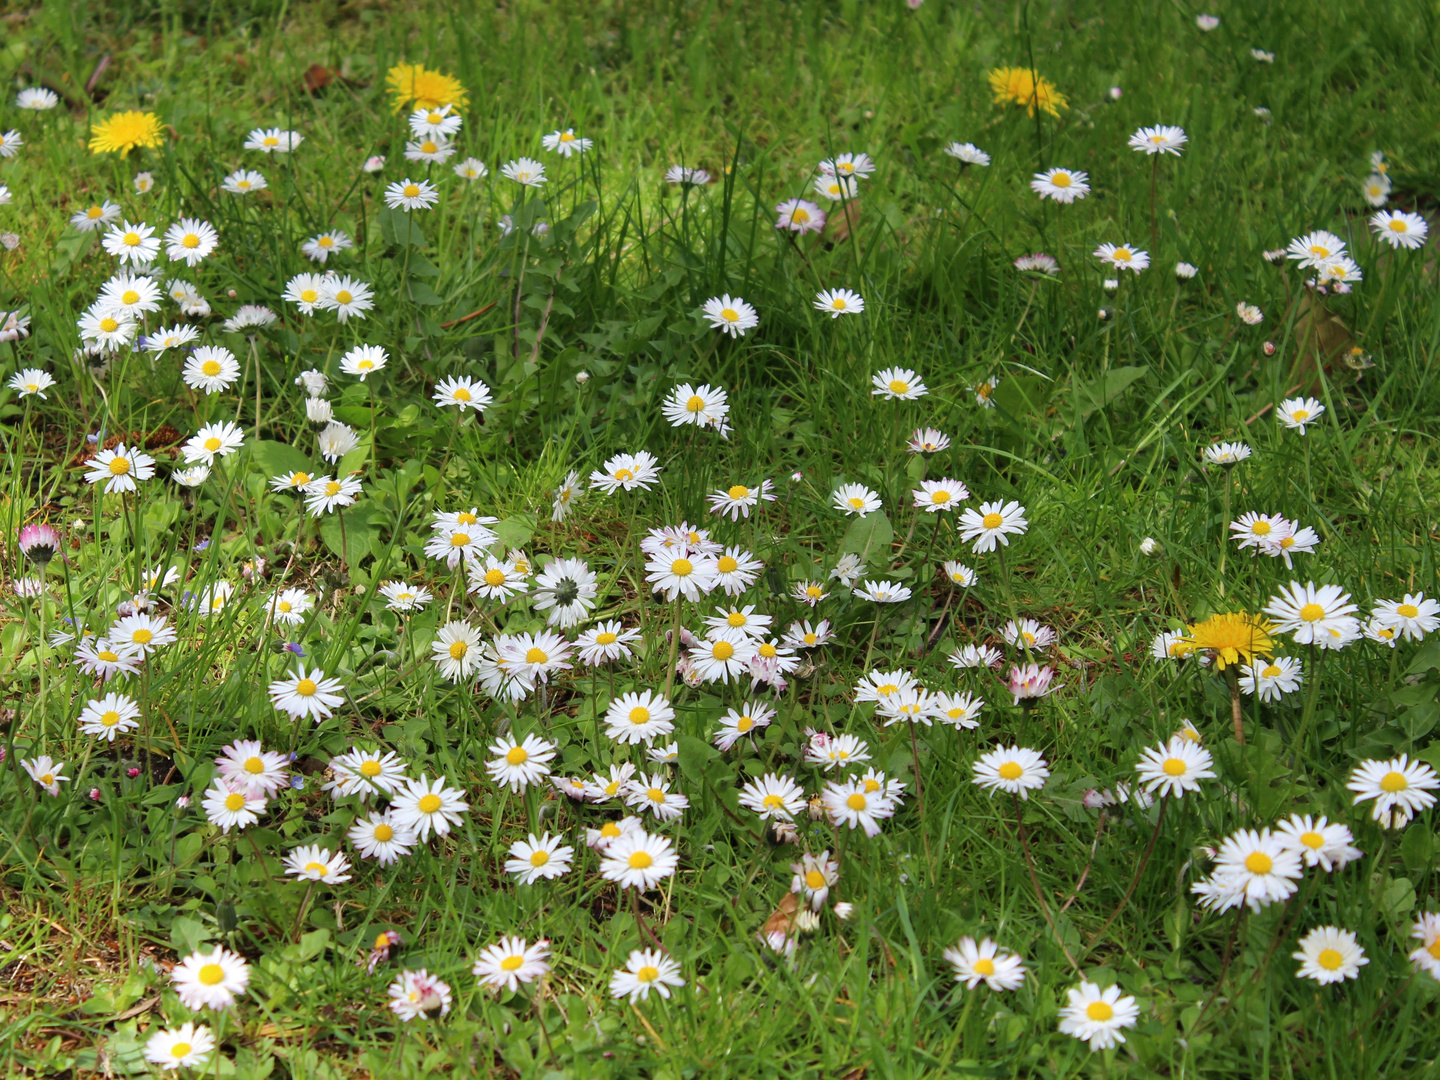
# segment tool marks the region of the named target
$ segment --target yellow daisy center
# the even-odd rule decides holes
[[[768,794],[762,801],[762,805],[768,809],[778,809],[783,807],[784,802],[782,797],[776,794]]]
[[[610,645],[615,643],[618,639],[618,635],[607,631],[597,635],[595,639],[596,643],[600,645]]]
[[[1299,615],[1300,619],[1311,624],[1325,617],[1325,610],[1323,606],[1317,603],[1308,603],[1300,608]]]
[[[529,859],[530,863],[533,867],[540,867],[546,865],[549,860],[549,853],[542,849],[533,852]]]
[[[201,370],[203,374],[209,377],[213,377],[219,375],[222,369],[222,365],[217,361],[211,359],[204,362],[201,366]]]
[[[1023,769],[1021,765],[1016,762],[1011,761],[1003,763],[998,769],[997,772],[1000,778],[1011,781],[1019,779],[1023,774]]]
[[[1003,522],[1003,517],[1000,513],[992,512],[984,515],[982,522],[983,527],[988,530],[993,530],[999,528]]]
[[[890,381],[888,385],[891,392],[898,395],[902,395],[908,392],[910,388],[908,383],[902,380],[896,379]]]
[[[735,500],[743,499],[749,496],[750,492],[749,488],[743,485],[734,485],[728,489],[728,495],[730,499]]]
[[[657,787],[649,787],[646,793],[648,799],[654,803],[661,804],[665,803],[666,793],[664,790]]]
[[[403,191],[403,195],[408,198],[416,198],[420,193],[420,189],[418,185],[412,184],[404,185]]]
[[[352,293],[348,290],[340,289],[335,294],[335,299],[338,304],[343,305],[347,305],[351,303],[354,298]]]
[[[1281,667],[1272,664],[1267,666],[1262,670],[1261,675],[1264,678],[1275,678],[1281,674]]]
[[[100,329],[106,333],[114,333],[119,327],[119,322],[113,318],[108,316],[101,319],[99,323]]]
[[[736,730],[742,733],[747,732],[753,727],[755,722],[753,717],[746,715],[738,718],[736,722]]]
[[[464,641],[454,641],[449,646],[448,651],[451,658],[457,660],[463,659],[468,650],[468,644]]]
[[[1172,777],[1179,777],[1185,775],[1187,768],[1185,761],[1178,758],[1168,758],[1163,762],[1162,769],[1165,774]]]
[[[1328,948],[1321,951],[1317,956],[1316,961],[1319,966],[1328,971],[1335,971],[1343,964],[1343,957],[1337,950]]]
[[[524,960],[523,956],[519,955],[511,955],[502,960],[500,966],[502,970],[509,972],[515,971],[522,967]]]
[[[738,312],[734,308],[726,307],[720,313],[720,317],[727,322],[737,322],[740,316]]]
[[[383,770],[382,766],[378,761],[372,760],[366,760],[360,764],[359,771],[361,775],[370,778],[380,775]]]
[[[1093,1001],[1086,1006],[1086,1017],[1095,1022],[1105,1022],[1111,1020],[1114,1015],[1114,1010],[1111,1005],[1103,1001]]]
[[[235,812],[244,808],[246,803],[245,795],[236,792],[232,792],[225,797],[224,804],[225,808],[230,811]]]
[[[109,663],[113,663],[119,659],[118,654],[108,650],[97,652],[97,657],[102,661]]]
[[[198,981],[203,984],[209,986],[217,985],[224,980],[225,974],[223,967],[215,963],[209,963],[202,966],[197,974]]]
[[[417,808],[421,813],[432,814],[441,809],[442,801],[439,795],[433,793],[429,793],[424,796],[418,801]]]
[[[1419,608],[1415,605],[1405,603],[1397,606],[1396,613],[1402,617],[1409,619],[1416,618],[1419,614]]]
[[[330,869],[327,864],[318,862],[310,862],[305,865],[304,870],[307,873],[314,873],[320,876],[326,876],[330,873]]]
[[[691,561],[684,558],[673,560],[671,570],[672,574],[678,577],[684,577],[688,576],[692,573],[694,568]]]
[[[375,840],[381,842],[388,842],[394,838],[394,831],[393,827],[387,824],[380,824],[375,826],[372,835]]]
[[[142,243],[141,238],[136,232],[127,232],[122,238],[123,243],[127,246],[138,246]]]
[[[1314,831],[1307,831],[1299,837],[1300,842],[1307,847],[1313,850],[1317,850],[1324,846],[1324,839],[1322,835]]]
[[[1053,187],[1066,188],[1070,186],[1072,182],[1071,176],[1068,173],[1060,172],[1054,174],[1051,178],[1050,182]]]
[[[219,450],[223,444],[219,437],[211,436],[205,440],[203,445],[206,450],[212,453]]]
[[[698,395],[692,395],[687,400],[685,406],[686,411],[693,413],[699,413],[704,409],[705,403],[703,398]]]
[[[813,890],[817,890],[826,884],[825,876],[818,870],[813,869],[806,872],[804,879],[806,886]]]
[[[192,232],[184,236],[181,241],[181,245],[188,249],[193,249],[198,247],[200,243],[200,237]]]
[[[993,960],[987,957],[980,957],[973,962],[972,968],[975,973],[985,977],[989,977],[994,975],[996,970],[995,965]]]
[[[93,220],[103,217],[104,213],[104,209],[100,206],[91,206],[86,212],[87,217]]]
[[[649,710],[640,706],[631,709],[628,715],[629,722],[637,726],[646,724],[650,721],[651,715]]]
[[[1260,519],[1252,524],[1251,530],[1254,535],[1261,536],[1265,536],[1270,534],[1272,529],[1269,523]]]
[[[726,641],[718,641],[713,644],[712,649],[712,655],[715,659],[723,661],[729,660],[734,654],[735,650],[733,645]]]
[[[944,490],[938,490],[931,493],[931,500],[933,504],[944,504],[950,501],[951,496],[949,492]]]
[[[257,756],[250,756],[244,763],[243,767],[246,772],[252,775],[259,775],[265,771],[265,765],[263,759]]]
[[[318,688],[316,682],[308,678],[302,678],[297,683],[295,687],[295,692],[302,696],[312,696],[316,693]]]
[[[177,1059],[181,1059],[187,1056],[191,1053],[192,1047],[190,1043],[182,1042],[177,1042],[172,1046],[171,1053]]]
[[[1291,414],[1293,419],[1298,422],[1304,422],[1309,418],[1310,412],[1305,409],[1294,409]]]
[[[117,476],[121,476],[129,473],[131,466],[130,462],[126,457],[116,456],[109,463],[108,467],[110,474]]]
[[[817,585],[811,585],[806,587],[806,594],[808,598],[817,600],[823,597],[823,589]]]
[[[1256,851],[1250,854],[1244,861],[1245,868],[1252,874],[1261,875],[1270,873],[1273,867],[1273,861],[1271,857],[1263,852]]]
[[[453,389],[452,396],[456,401],[468,402],[472,400],[472,395],[464,386]]]
[[[1408,777],[1403,773],[1396,771],[1390,771],[1380,781],[1380,790],[1391,794],[1407,790],[1409,786]]]
[[[630,868],[640,870],[647,869],[653,865],[654,859],[647,851],[639,850],[632,853],[628,858],[628,864]]]
[[[524,764],[528,759],[529,755],[527,750],[523,747],[519,746],[515,746],[508,751],[505,756],[507,763],[513,766],[518,766]]]
[[[857,792],[848,796],[846,800],[846,806],[850,809],[856,811],[862,811],[867,808],[868,802],[864,794]]]

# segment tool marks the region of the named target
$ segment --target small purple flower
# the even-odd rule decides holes
[[[90,790],[89,797],[92,801],[100,802],[101,796],[101,792],[99,788],[95,787]]]
[[[289,778],[289,783],[291,788],[298,791],[303,791],[305,788],[305,780],[303,776],[292,774]]]
[[[208,538],[196,544],[195,544],[192,550],[196,552],[203,552],[207,550],[211,542]]]
[[[126,777],[133,779],[139,777],[142,771],[137,767],[131,767],[126,770]]]
[[[307,655],[304,650],[301,644],[297,642],[290,642],[283,645],[284,650],[303,658]]]

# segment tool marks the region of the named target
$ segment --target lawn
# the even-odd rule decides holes
[[[1434,5],[921,3],[174,3],[43,5],[7,15],[0,172],[0,1072],[7,1076],[730,1078],[1420,1077],[1437,1070],[1440,925],[1433,805],[1440,787],[1440,607],[1436,587],[1440,312],[1429,223],[1440,195],[1440,107]]]

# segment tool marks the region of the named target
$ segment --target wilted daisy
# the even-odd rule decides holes
[[[741,337],[749,330],[757,326],[759,321],[756,309],[741,298],[725,294],[706,301],[703,307],[704,315],[711,327],[726,332],[733,338]]]
[[[978,758],[975,764],[973,783],[993,791],[999,790],[1018,795],[1023,799],[1028,798],[1028,791],[1041,789],[1050,773],[1044,758],[1034,749],[1013,746],[994,750]]]
[[[249,194],[266,189],[268,185],[266,178],[259,171],[252,170],[238,169],[225,177],[221,185],[221,189],[228,193],[243,195]]]
[[[350,880],[350,863],[341,853],[332,854],[328,848],[323,848],[318,845],[301,845],[283,858],[285,873],[296,876],[298,880],[331,884],[338,884]]]
[[[407,177],[401,181],[388,185],[384,191],[385,203],[392,209],[399,209],[407,211],[430,209],[439,199],[438,189],[427,180],[414,181]]]
[[[1315,820],[1309,815],[1292,814],[1287,820],[1277,823],[1274,832],[1281,842],[1299,854],[1307,866],[1320,866],[1326,873],[1341,868],[1362,856],[1362,852],[1352,846],[1353,835],[1346,825],[1337,823],[1331,824],[1324,815]]]
[[[55,797],[60,794],[60,782],[68,782],[70,778],[62,774],[66,763],[53,761],[48,755],[39,755],[33,759],[21,760],[21,765],[34,782],[42,788],[48,795]]]
[[[858,314],[864,312],[864,301],[860,295],[848,289],[834,289],[832,290],[823,290],[817,294],[814,304],[816,309],[829,314],[833,319],[845,314]]]
[[[542,146],[548,151],[557,153],[563,158],[568,158],[575,154],[582,154],[592,148],[592,139],[577,137],[574,132],[574,128],[559,130],[542,137]]]
[[[1043,199],[1047,198],[1067,204],[1086,197],[1090,191],[1087,173],[1063,168],[1053,168],[1042,173],[1035,174],[1030,184],[1031,188]]]
[[[631,951],[624,968],[613,972],[609,984],[609,991],[612,998],[628,998],[630,1002],[647,1000],[652,989],[662,997],[669,999],[671,987],[685,986],[685,980],[681,977],[679,964],[658,949],[638,949]]]
[[[229,1007],[246,991],[250,976],[249,966],[242,956],[218,946],[211,951],[197,951],[186,956],[171,970],[171,981],[183,1005],[192,1010],[208,1009],[217,1010]]]
[[[1083,980],[1078,986],[1067,989],[1067,1004],[1061,1008],[1058,1030],[1088,1043],[1092,1052],[1106,1049],[1126,1041],[1121,1029],[1135,1027],[1138,1019],[1138,1006],[1134,997],[1122,994],[1117,984],[1103,990],[1095,983]]]
[[[609,494],[619,489],[629,491],[638,487],[647,490],[657,481],[661,470],[656,458],[644,450],[634,454],[619,454],[604,462],[603,471],[592,471],[590,475],[590,486]]]
[[[1142,127],[1129,138],[1128,145],[1134,150],[1151,155],[1170,154],[1179,157],[1188,138],[1182,129],[1173,126],[1159,125],[1154,127]]]
[[[1127,244],[1117,245],[1106,243],[1100,245],[1093,254],[1103,262],[1122,270],[1128,269],[1137,273],[1149,267],[1149,253]]]
[[[1352,772],[1346,787],[1355,794],[1354,804],[1375,800],[1371,817],[1385,827],[1398,829],[1406,826],[1415,812],[1427,809],[1437,801],[1431,792],[1440,786],[1440,779],[1429,765],[1403,754],[1393,760],[1364,760]]]
[[[136,481],[150,480],[154,475],[154,459],[141,451],[127,447],[123,442],[115,447],[99,451],[86,465],[87,471],[85,478],[89,484],[105,483],[104,493],[133,492],[137,487]]]
[[[160,1028],[147,1038],[144,1053],[146,1059],[162,1069],[198,1068],[204,1065],[215,1047],[214,1035],[207,1026],[187,1022],[176,1028]]]
[[[272,682],[267,691],[274,706],[294,719],[313,717],[317,723],[333,714],[334,708],[344,702],[343,683],[337,678],[328,678],[318,667],[307,671],[302,663],[288,678]]]
[[[1002,949],[988,937],[978,942],[966,935],[953,947],[944,950],[943,957],[954,969],[956,981],[965,983],[967,989],[974,989],[983,981],[992,991],[1004,991],[1016,989],[1023,983],[1026,973],[1024,963],[1018,955]]]
[[[486,764],[486,771],[498,785],[509,787],[512,792],[517,794],[529,787],[540,783],[551,773],[548,764],[555,756],[555,745],[531,733],[519,740],[511,736],[498,737],[488,748],[492,758]]]
[[[508,849],[509,857],[504,865],[505,872],[514,876],[518,884],[529,885],[542,879],[551,880],[562,876],[570,870],[574,851],[573,847],[561,844],[563,838],[546,833],[538,839],[532,832],[526,839],[512,843]]]
[[[419,841],[425,841],[432,830],[440,837],[448,835],[452,827],[461,823],[463,815],[469,808],[460,789],[445,787],[445,776],[439,776],[432,784],[424,774],[417,779],[408,780],[403,788],[395,793],[391,803],[390,812],[396,822],[415,833]]]
[[[504,988],[514,993],[521,983],[530,983],[547,975],[550,969],[548,959],[550,954],[549,940],[541,939],[531,946],[525,939],[517,937],[502,937],[498,943],[483,950],[473,965],[472,972],[486,985],[497,990]]]
[[[187,357],[182,374],[187,385],[208,394],[221,392],[229,388],[240,377],[240,365],[229,349],[216,346],[199,346]]]
[[[403,971],[387,989],[390,1009],[403,1021],[409,1021],[438,1012],[440,1016],[446,1015],[450,1009],[452,998],[451,986],[422,969]]]
[[[1009,535],[1022,535],[1028,530],[1028,522],[1025,516],[1025,508],[1015,501],[1004,503],[997,501],[980,504],[979,510],[968,508],[964,510],[957,525],[962,541],[975,540],[972,551],[977,554],[995,550],[997,542],[1009,546]]]
[[[1170,796],[1182,797],[1185,793],[1199,791],[1199,781],[1217,776],[1210,768],[1213,759],[1210,753],[1197,743],[1184,738],[1172,738],[1169,742],[1159,748],[1147,748],[1142,752],[1135,768],[1147,792]]]
[[[1242,301],[1236,304],[1236,311],[1239,318],[1248,325],[1258,325],[1264,318],[1262,311],[1256,306]]]
[[[127,734],[139,726],[140,709],[132,699],[125,695],[111,692],[98,699],[90,700],[80,714],[78,721],[82,732],[112,742],[118,734]]]
[[[180,448],[186,463],[200,463],[213,466],[216,458],[222,458],[238,451],[244,444],[243,430],[233,422],[225,422],[205,425]]]
[[[1292,953],[1292,958],[1301,961],[1296,977],[1312,979],[1322,986],[1359,977],[1359,968],[1369,963],[1362,948],[1357,945],[1355,933],[1332,926],[1316,927],[1299,940],[1299,951]]]

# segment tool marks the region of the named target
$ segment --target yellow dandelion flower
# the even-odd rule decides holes
[[[163,127],[158,117],[153,113],[134,111],[127,111],[114,114],[93,127],[89,148],[93,155],[118,151],[123,158],[137,146],[150,148],[159,147],[163,140]]]
[[[1066,99],[1049,80],[1039,76],[1033,69],[1017,68],[996,68],[989,73],[988,78],[997,104],[1013,104],[1026,107],[1029,115],[1033,117],[1037,106],[1054,117],[1059,117],[1059,109],[1069,107]]]
[[[422,65],[414,65],[401,63],[390,69],[387,78],[394,107],[397,111],[411,101],[416,108],[433,109],[449,104],[454,106],[457,110],[467,103],[467,94],[460,81],[449,75],[428,69]]]
[[[1253,661],[1254,657],[1272,658],[1275,645],[1270,635],[1272,624],[1261,616],[1238,612],[1213,615],[1198,624],[1187,627],[1187,635],[1179,644],[1208,654],[1213,658],[1217,670],[1224,670],[1228,665]]]

